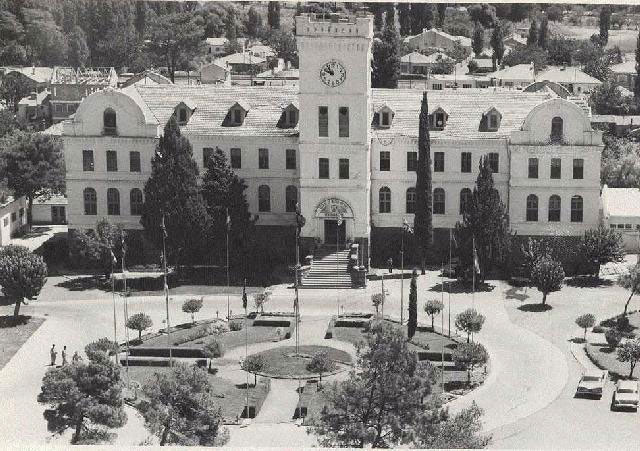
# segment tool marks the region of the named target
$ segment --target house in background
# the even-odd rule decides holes
[[[30,90],[39,93],[48,88],[53,70],[51,67],[43,67],[30,66],[26,67],[6,67],[1,69],[2,77],[12,74],[17,74],[24,79]]]
[[[230,70],[226,67],[221,66],[216,63],[209,63],[201,66],[200,71],[200,82],[203,84],[224,84],[230,86],[231,82],[231,75]]]
[[[160,84],[170,84],[172,83],[170,79],[159,73],[152,70],[146,70],[137,74],[129,73],[123,73],[119,75],[118,82],[118,87],[123,88],[135,84],[153,85]]]
[[[250,52],[243,52],[241,53],[235,53],[218,59],[214,62],[219,66],[229,68],[232,75],[235,74],[258,74],[268,69],[268,64],[266,59],[257,56],[253,56]]]
[[[226,37],[210,37],[205,39],[206,52],[206,56],[210,56],[213,58],[215,58],[226,55],[227,53],[229,41]],[[242,47],[240,48],[245,49],[247,45],[247,38],[237,38],[237,43]]]
[[[635,85],[635,81],[637,76],[637,72],[635,66],[635,58],[632,56],[625,61],[621,63],[610,66],[612,77],[615,82],[629,90],[633,91]]]
[[[11,238],[23,230],[27,223],[27,216],[26,211],[27,203],[25,197],[15,198],[11,192],[5,188],[0,188],[0,246],[4,246],[10,243]]]
[[[51,116],[53,122],[58,122],[63,120],[74,114],[83,99],[92,93],[103,89],[107,87],[117,87],[118,81],[118,75],[113,67],[109,68],[105,67],[99,68],[86,68],[78,69],[67,67],[54,67],[51,78],[50,87],[52,94],[50,102]]]
[[[255,44],[257,45],[250,46],[247,51],[253,55],[254,57],[258,57],[262,58],[266,60],[270,60],[275,59],[277,55],[274,49],[267,45],[259,44]]]
[[[433,72],[435,67],[439,67],[443,64],[455,64],[455,61],[444,53],[438,51],[427,56],[417,52],[413,52],[401,57],[400,73],[405,74],[417,74],[426,75]]]
[[[636,188],[610,188],[606,185],[603,186],[601,195],[602,209],[602,216],[604,225],[614,229],[622,235],[625,251],[630,252],[640,252],[640,189]]]
[[[488,74],[489,77],[494,81],[494,85],[499,87],[518,88],[523,88],[535,82],[535,72],[533,64],[521,64],[510,67],[507,67]]]
[[[292,66],[288,63],[282,67],[276,67],[261,73],[254,77],[252,82],[254,86],[298,86],[299,82],[299,69],[290,67]]]
[[[578,95],[587,94],[603,82],[587,74],[578,68],[571,66],[549,66],[545,69],[537,73],[533,64],[519,64],[514,66],[505,68],[487,75],[494,80],[494,86],[517,88],[522,89],[537,81],[546,81],[556,83],[564,87],[573,95]]]
[[[445,50],[454,50],[456,43],[457,43],[467,50],[472,51],[471,39],[463,36],[454,36],[438,29],[427,29],[425,28],[422,33],[414,36],[409,36],[404,39],[404,43],[408,45],[411,50],[425,50],[429,48],[439,48]]]
[[[20,100],[16,116],[16,120],[22,125],[33,125],[40,126],[48,124],[50,120],[50,94],[48,90],[44,90],[40,92],[33,92],[28,96]]]
[[[32,224],[66,224],[66,210],[68,202],[66,197],[62,195],[53,195],[49,197],[45,196],[34,199],[32,210]]]

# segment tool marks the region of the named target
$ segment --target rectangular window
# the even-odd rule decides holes
[[[322,179],[329,179],[329,159],[327,158],[319,158],[319,178]]]
[[[231,148],[230,151],[230,160],[231,168],[234,169],[241,169],[241,149],[239,148]]]
[[[497,153],[489,153],[488,155],[488,159],[489,167],[492,171],[494,173],[498,173],[499,171],[499,154]]]
[[[213,156],[214,150],[214,149],[209,147],[205,147],[202,151],[203,159],[203,167],[207,169],[209,162]]]
[[[339,178],[342,179],[349,179],[349,159],[339,159]]]
[[[64,105],[59,103],[58,102],[55,106],[55,112],[58,113],[62,113],[64,110]]]
[[[561,177],[561,159],[559,158],[552,158],[551,160],[550,177],[552,179],[560,179]]]
[[[432,89],[435,90],[441,90],[443,89],[443,85],[440,83],[435,83],[432,85]]]
[[[259,169],[269,169],[269,153],[268,149],[259,149]]]
[[[382,112],[381,115],[381,121],[380,125],[384,127],[388,127],[389,125],[389,113],[388,111],[386,112]]]
[[[295,170],[297,166],[296,157],[296,150],[294,149],[286,149],[286,169],[289,170]]]
[[[584,161],[584,159],[573,159],[573,179],[583,179]]]
[[[94,163],[93,150],[83,150],[83,171],[94,171]]]
[[[20,208],[19,213],[20,218],[22,219],[24,216],[25,210],[24,208]]]
[[[180,108],[179,111],[179,117],[178,122],[181,123],[186,123],[187,121],[187,112],[185,108]]]
[[[4,218],[3,219],[3,226],[6,227],[9,225],[9,218],[8,216]]]
[[[111,172],[115,172],[118,170],[117,159],[117,155],[116,151],[110,150],[106,151],[107,171]]]
[[[466,89],[471,88],[472,88],[472,84],[463,83],[462,86],[462,87]]]
[[[444,172],[445,166],[444,152],[434,152],[434,172]]]
[[[318,106],[318,123],[319,131],[318,133],[319,137],[328,137],[328,106]]]
[[[12,212],[11,215],[11,221],[14,222],[17,220],[17,216],[16,212]]]
[[[233,120],[236,125],[240,125],[242,122],[242,112],[241,110],[236,108],[237,109],[233,110]]]
[[[461,172],[464,173],[471,173],[471,152],[462,152],[461,155]]]
[[[538,177],[538,158],[529,158],[528,163],[528,178],[537,179]]]
[[[407,152],[407,171],[412,172],[413,170],[413,172],[417,171],[418,164],[417,153],[418,152],[409,151],[411,152]]]
[[[140,152],[136,151],[131,151],[130,154],[130,172],[141,172]]]
[[[380,167],[380,171],[390,171],[390,152],[388,151],[381,151],[380,154],[380,163],[379,161]]]
[[[339,137],[349,137],[349,107],[340,107],[339,110],[339,128],[338,126],[339,132]]]

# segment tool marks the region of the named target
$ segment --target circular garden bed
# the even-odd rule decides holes
[[[323,374],[322,377],[344,370],[352,361],[351,356],[347,352],[330,347],[324,346],[306,345],[308,346],[299,346],[299,352],[296,356],[296,346],[277,347],[251,355],[254,356],[261,356],[267,363],[267,367],[258,374],[270,377],[279,378],[305,378],[318,377],[319,375],[308,370],[307,367],[315,354],[322,352],[326,352],[329,359],[335,362],[337,369],[330,373]]]

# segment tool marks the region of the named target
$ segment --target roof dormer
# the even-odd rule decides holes
[[[480,131],[494,132],[497,131],[500,127],[502,116],[499,110],[492,106],[492,107],[485,111],[481,119],[480,126]]]
[[[448,113],[441,107],[437,107],[429,116],[429,124],[431,130],[442,130],[445,128],[448,118]]]
[[[229,109],[227,115],[224,120],[223,126],[229,126],[233,127],[242,125],[250,109],[249,104],[243,101],[236,101]]]
[[[189,120],[196,108],[195,104],[188,100],[179,102],[174,109],[174,115],[179,125],[185,125]]]
[[[287,104],[281,104],[282,113],[278,122],[277,127],[280,128],[296,128],[299,118],[299,108],[297,102],[294,101]]]
[[[390,128],[392,124],[395,113],[394,110],[385,103],[379,106],[374,112],[373,123],[375,127],[382,128]]]

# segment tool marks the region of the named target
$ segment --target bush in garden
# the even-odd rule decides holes
[[[584,314],[576,318],[575,322],[577,326],[583,329],[584,329],[584,339],[586,342],[586,337],[587,329],[594,326],[595,324],[595,317],[593,314],[587,313],[589,314]]]
[[[615,329],[609,329],[605,334],[605,338],[611,349],[612,349],[616,348],[619,344],[622,338],[621,334]]]
[[[203,299],[193,298],[195,299],[189,299],[184,302],[182,306],[182,311],[191,315],[192,323],[195,323],[195,313],[199,312],[203,305]]]
[[[239,331],[243,329],[243,323],[238,321],[234,321],[229,324],[229,327],[231,331]]]

